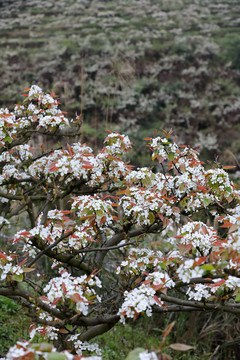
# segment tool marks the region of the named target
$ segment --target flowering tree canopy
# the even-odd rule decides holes
[[[7,109],[0,109],[0,227],[8,240],[0,254],[0,295],[12,298],[21,303],[30,321],[30,340],[39,334],[53,341],[57,350],[62,351],[60,359],[80,358],[85,351],[96,353],[92,358],[100,359],[100,348],[88,341],[112,328],[119,321],[123,323],[130,318],[135,320],[145,312],[147,316],[172,311],[220,311],[240,314],[240,191],[236,189],[225,170],[213,167],[207,169],[199,159],[197,151],[187,146],[180,146],[164,131],[163,136],[145,139],[149,152],[149,163],[152,155],[152,166],[135,169],[126,162],[126,153],[131,151],[133,145],[127,136],[110,132],[105,140],[103,149],[96,154],[91,147],[79,142],[81,119],[69,121],[58,108],[59,103],[53,94],[45,94],[40,87],[32,85],[22,106],[17,104],[12,112]],[[19,343],[8,353],[8,359],[32,359],[46,349],[32,347],[27,343]],[[39,135],[58,140],[64,136],[75,141],[69,144],[46,149],[42,146],[35,148]],[[72,355],[64,350],[72,350]]]

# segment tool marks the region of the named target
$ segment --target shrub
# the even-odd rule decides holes
[[[26,228],[18,230],[8,242],[8,248],[0,253],[0,295],[14,299],[21,303],[32,323],[30,327],[30,340],[39,334],[53,341],[55,348],[48,346],[46,352],[69,350],[79,359],[83,353],[95,352],[99,357],[100,349],[88,341],[114,327],[119,321],[124,324],[129,318],[136,320],[143,314],[185,311],[215,311],[238,314],[240,297],[239,262],[239,208],[240,193],[229,179],[226,169],[216,168],[206,169],[199,159],[197,151],[187,146],[180,146],[164,131],[162,137],[145,138],[156,172],[151,167],[134,169],[125,159],[133,145],[127,136],[110,132],[105,140],[103,149],[95,155],[91,147],[79,142],[81,115],[70,122],[58,108],[58,102],[53,94],[45,94],[40,87],[33,85],[28,91],[24,105],[16,105],[12,113],[7,109],[0,109],[0,157],[1,175],[0,179],[1,227],[10,229],[20,216],[25,218]],[[38,351],[45,353],[45,349],[19,342],[8,354],[8,359],[34,359]],[[46,355],[49,360],[54,358],[73,359],[73,355],[65,351],[60,355]],[[41,140],[49,148],[36,147],[36,142]],[[61,147],[53,145],[54,140],[64,139]]]

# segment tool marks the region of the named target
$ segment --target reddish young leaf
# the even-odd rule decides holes
[[[163,284],[159,284],[157,285],[153,285],[154,290],[157,291],[163,288]]]
[[[143,279],[142,277],[138,277],[134,282],[134,284],[133,282],[134,286],[140,283]]]
[[[200,258],[196,261],[194,261],[194,266],[198,266],[202,264],[206,259],[206,257],[202,257]]]
[[[225,282],[225,279],[221,279],[223,280],[218,281],[213,284],[209,284],[210,287],[215,287],[220,286],[224,284],[225,284],[226,280]]]
[[[56,298],[52,303],[51,306],[55,306],[61,299],[61,297]]]
[[[48,297],[44,296],[40,296],[39,299],[39,300],[44,301],[50,302],[49,301]]]
[[[36,328],[36,325],[35,324],[31,324],[29,328],[29,333]]]
[[[237,167],[235,166],[224,166],[223,169],[226,170],[230,169],[234,169]]]
[[[93,165],[89,162],[85,161],[84,162],[82,166],[84,169],[93,169]]]
[[[230,222],[227,222],[225,223],[219,227],[226,228],[231,227],[233,224],[234,226],[234,224]]]
[[[107,219],[106,216],[103,216],[100,221],[100,223],[101,225],[105,223]]]
[[[7,256],[4,254],[0,252],[0,258],[2,258],[6,260],[7,260]]]
[[[151,280],[149,279],[147,280],[146,280],[141,284],[146,285],[147,285],[151,283]]]
[[[236,257],[233,259],[233,262],[240,262],[240,255]]]
[[[133,319],[134,320],[136,320],[138,318],[139,314],[140,313],[135,312]]]
[[[111,206],[116,207],[120,205],[116,203],[111,203]]]
[[[70,332],[64,328],[60,328],[62,329],[59,329],[59,332],[64,334],[68,334]]]
[[[70,296],[71,300],[76,303],[82,302],[86,302],[85,301],[78,293],[74,293],[74,294]]]
[[[75,153],[72,148],[71,145],[67,144],[67,146],[68,152],[71,157],[74,156]]]
[[[207,235],[208,235],[208,232],[205,226],[202,226],[201,228],[204,234]]]
[[[25,260],[21,260],[23,261],[18,264],[20,266],[21,266],[27,262],[27,259],[23,259]]]
[[[162,335],[165,339],[170,333],[175,324],[175,321],[174,321],[168,325],[165,329],[162,334]]]
[[[66,283],[62,282],[62,286],[63,292],[65,295],[67,293],[67,289],[65,284]]]
[[[225,215],[221,216],[220,216],[216,219],[219,221],[224,219],[225,217]]]
[[[157,302],[161,307],[162,303],[156,295],[153,296],[153,297],[156,302]]]
[[[24,236],[30,235],[30,232],[26,231],[21,232],[19,235]]]

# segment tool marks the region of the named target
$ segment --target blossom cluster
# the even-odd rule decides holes
[[[166,175],[165,180],[169,184],[164,187],[171,191],[177,199],[181,199],[181,206],[185,208],[186,211],[195,211],[201,207],[205,207],[217,201],[221,198],[225,198],[230,202],[235,195],[234,192],[235,188],[229,178],[229,175],[222,169],[214,168],[206,171],[202,163],[199,159],[199,155],[197,151],[185,146],[181,148],[175,143],[172,143],[168,136],[166,137],[158,137],[151,139],[149,145],[153,153],[152,157],[161,163],[165,160],[169,160],[169,170],[172,170],[175,175],[173,176]]]
[[[31,88],[26,89],[28,92],[28,99],[27,108],[22,105],[16,105],[13,112],[10,114],[8,108],[0,109],[0,137],[2,146],[4,146],[4,143],[10,143],[14,140],[14,136],[18,133],[19,130],[27,128],[33,124],[36,128],[43,128],[47,129],[57,127],[62,128],[69,126],[69,122],[60,109],[58,109],[58,101],[54,99],[54,95],[46,94],[43,91],[40,87],[36,85],[32,85]]]
[[[105,151],[110,154],[114,156],[121,156],[125,153],[123,152],[129,152],[127,151],[131,150],[133,144],[131,142],[128,136],[124,135],[121,135],[117,133],[110,133],[103,142],[106,144]]]
[[[85,196],[80,196],[73,199],[72,207],[76,212],[76,213],[80,219],[92,222],[93,220],[95,225],[100,229],[109,227],[112,223],[114,218],[114,211],[112,206],[112,202],[109,200],[103,200],[96,196],[95,197],[87,195],[83,195]]]
[[[80,314],[87,315],[89,305],[95,301],[101,302],[101,298],[96,292],[94,287],[102,288],[101,282],[97,276],[91,276],[83,275],[79,277],[74,277],[69,274],[66,270],[62,270],[59,277],[52,278],[42,291],[48,295],[42,298],[42,302],[43,301],[51,305],[52,309],[57,306],[58,302],[63,302],[69,300],[76,304],[76,311]]]
[[[170,278],[167,273],[155,271],[155,272],[148,274],[145,280],[140,286],[135,288],[132,290],[124,292],[124,302],[119,310],[119,314],[121,318],[121,322],[125,323],[125,317],[136,319],[141,312],[146,312],[146,315],[150,317],[152,314],[152,306],[155,305],[163,307],[165,303],[161,300],[161,296],[158,291],[165,293],[166,289],[173,288],[175,284]]]
[[[37,85],[33,85],[29,90],[28,94],[29,104],[27,109],[29,113],[29,118],[32,121],[37,121],[39,127],[47,128],[52,127],[50,128],[57,127],[63,128],[69,126],[69,122],[60,109],[58,109],[58,101],[55,99],[53,94],[45,94],[41,88]],[[38,108],[41,106],[41,109]]]
[[[75,335],[71,335],[68,340],[68,341],[72,341],[74,344],[75,349],[77,354],[80,355],[82,355],[83,351],[94,352],[98,355],[101,355],[101,350],[98,345],[99,344],[94,343],[82,342],[82,341],[77,338],[79,338],[79,334]]]
[[[132,219],[139,225],[152,225],[156,220],[156,218],[162,220],[166,217],[168,220],[169,225],[170,219],[168,218],[173,218],[176,223],[180,221],[179,209],[173,206],[175,200],[164,197],[161,192],[158,192],[157,189],[147,189],[135,187],[131,187],[126,191],[126,195],[123,196],[120,201],[120,205],[122,206],[126,219]]]
[[[57,209],[48,211],[47,218],[44,224],[42,223],[43,213],[40,214],[36,222],[36,226],[28,231],[22,230],[16,233],[13,239],[13,243],[21,242],[23,245],[22,251],[28,254],[28,256],[33,257],[37,254],[38,251],[34,244],[33,238],[41,239],[42,242],[51,244],[56,243],[54,248],[60,251],[65,251],[81,249],[98,240],[98,229],[102,229],[103,225],[107,236],[113,235],[109,227],[115,217],[111,204],[113,204],[108,200],[102,200],[99,198],[90,196],[74,197],[72,204],[72,210],[57,210]],[[75,219],[68,216],[75,215]],[[64,238],[61,240],[63,234],[65,234]],[[95,229],[93,225],[93,221],[95,226]]]
[[[223,195],[227,198],[231,195],[234,189],[233,185],[230,181],[228,174],[222,169],[211,169],[207,171],[206,172],[207,185],[213,190],[215,195],[220,199]]]
[[[185,283],[190,283],[190,280],[194,278],[200,278],[203,276],[204,272],[204,270],[199,266],[195,264],[197,263],[195,260],[191,259],[187,259],[181,264],[180,264],[176,271],[176,275],[177,274],[179,279],[183,281]],[[195,259],[198,260],[198,259],[199,258]]]
[[[27,161],[27,160],[32,158],[32,150],[33,150],[29,144],[19,145],[14,147],[15,150],[5,151],[0,154],[0,162],[2,165],[0,176],[0,184],[2,192],[10,195],[14,195],[18,192],[15,186],[7,185],[13,181],[23,181],[29,178],[28,174],[24,171],[21,166],[23,161]],[[7,197],[0,196],[0,202],[5,203],[9,201]]]
[[[145,351],[140,353],[139,356],[139,360],[158,360],[158,358],[155,352],[148,352],[147,350]]]
[[[8,255],[4,252],[0,252],[0,278],[1,280],[5,280],[7,278],[18,281],[22,279],[23,275],[24,269],[23,267],[19,265],[14,263],[14,259],[15,255]]]
[[[171,161],[172,161],[179,156],[179,150],[177,144],[173,143],[172,143],[165,137],[159,138],[161,137],[157,137],[152,139],[151,140],[150,145],[153,152],[152,158],[153,160],[157,158],[160,163],[167,159]]]
[[[62,309],[66,306],[71,304],[71,309],[80,315],[87,315],[89,310],[89,305],[101,302],[101,296],[97,294],[96,288],[101,288],[102,286],[100,279],[96,275],[92,274],[87,277],[87,275],[83,275],[79,277],[71,276],[66,269],[59,269],[59,277],[52,278],[43,290],[44,295],[39,298],[42,302],[51,306],[51,308],[58,308]],[[40,325],[39,327],[31,326],[30,331],[30,338],[33,339],[37,333],[38,333],[46,338],[53,340],[58,338],[59,328],[49,325]],[[39,319],[41,319],[50,322],[54,320],[57,324],[58,319],[50,315],[43,311],[39,311]],[[77,340],[77,334],[76,337],[71,339],[76,341],[76,349],[88,350],[85,345],[80,347],[80,340]],[[97,349],[93,348],[91,349],[95,350]]]
[[[123,156],[123,153],[117,151],[113,145],[105,147],[98,155],[94,156],[93,151],[91,148],[79,142],[68,146],[67,149],[59,150],[55,150],[48,156],[44,156],[32,162],[28,170],[29,175],[35,178],[40,178],[45,177],[46,181],[50,183],[58,176],[63,179],[65,184],[75,180],[80,180],[92,187],[101,184],[103,184],[110,180],[113,181],[122,180],[130,172],[130,166],[125,163],[119,156]],[[121,139],[121,134],[114,133],[115,139]]]
[[[131,248],[129,251],[128,256],[125,260],[121,262],[120,266],[117,267],[116,272],[118,274],[122,273],[120,274],[125,275],[123,274],[133,275],[140,274],[148,270],[155,268],[159,265],[161,259],[162,259],[163,255],[161,251],[154,251],[150,249],[146,248],[138,249],[140,248]]]
[[[203,256],[207,256],[214,245],[218,237],[216,230],[199,221],[192,222],[188,222],[187,224],[183,225],[181,229],[179,229],[177,234],[177,238],[180,239],[180,244],[186,244],[184,245],[191,244],[196,250],[196,256],[202,255]]]
[[[26,341],[18,341],[15,346],[11,346],[6,356],[0,360],[26,360],[24,359],[32,360],[45,359],[47,360],[51,358],[51,354],[54,354],[54,359],[58,358],[62,360],[80,360],[80,356],[73,355],[68,351],[57,352],[56,348],[52,345],[47,343],[32,344]],[[84,359],[93,360],[101,360],[102,358],[98,356],[94,356],[86,357],[84,355]]]

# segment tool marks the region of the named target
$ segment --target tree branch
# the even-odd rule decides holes
[[[89,329],[80,335],[79,340],[84,341],[88,341],[93,338],[104,333],[108,331],[115,325],[117,321],[112,322],[114,323],[108,323],[97,325]]]
[[[8,297],[19,297],[24,299],[27,300],[30,305],[34,306],[38,306],[45,311],[50,314],[62,320],[66,319],[65,318],[65,313],[62,313],[55,308],[53,308],[34,296],[30,293],[23,289],[18,287],[8,287],[6,288],[0,288],[0,295]]]
[[[162,225],[158,224],[154,224],[148,227],[149,228],[144,227],[130,231],[127,233],[122,232],[113,236],[112,238],[107,241],[105,245],[104,244],[102,248],[104,251],[98,253],[95,261],[100,267],[107,253],[107,248],[118,245],[121,241],[127,238],[127,239],[141,235],[145,233],[151,233],[162,228]]]
[[[93,270],[89,265],[80,260],[74,259],[76,258],[71,257],[70,258],[68,254],[62,254],[64,253],[59,254],[55,251],[51,249],[46,250],[46,243],[44,243],[36,240],[38,239],[35,238],[31,239],[33,245],[36,247],[40,250],[44,250],[44,254],[59,261],[75,267],[84,271],[89,274],[91,274]]]
[[[27,267],[31,267],[41,256],[45,254],[50,250],[53,248],[62,241],[73,234],[74,232],[75,231],[71,231],[67,233],[68,234],[63,235],[52,244],[48,246],[39,253],[38,254],[27,266]]]
[[[189,300],[178,299],[167,295],[161,294],[161,298],[162,300],[167,302],[172,303],[183,306],[188,306],[192,307],[196,309],[200,309],[203,311],[207,310],[214,311],[218,310],[219,311],[227,312],[236,314],[240,314],[240,309],[230,305],[222,305],[218,303],[214,304],[213,303],[201,302]]]

